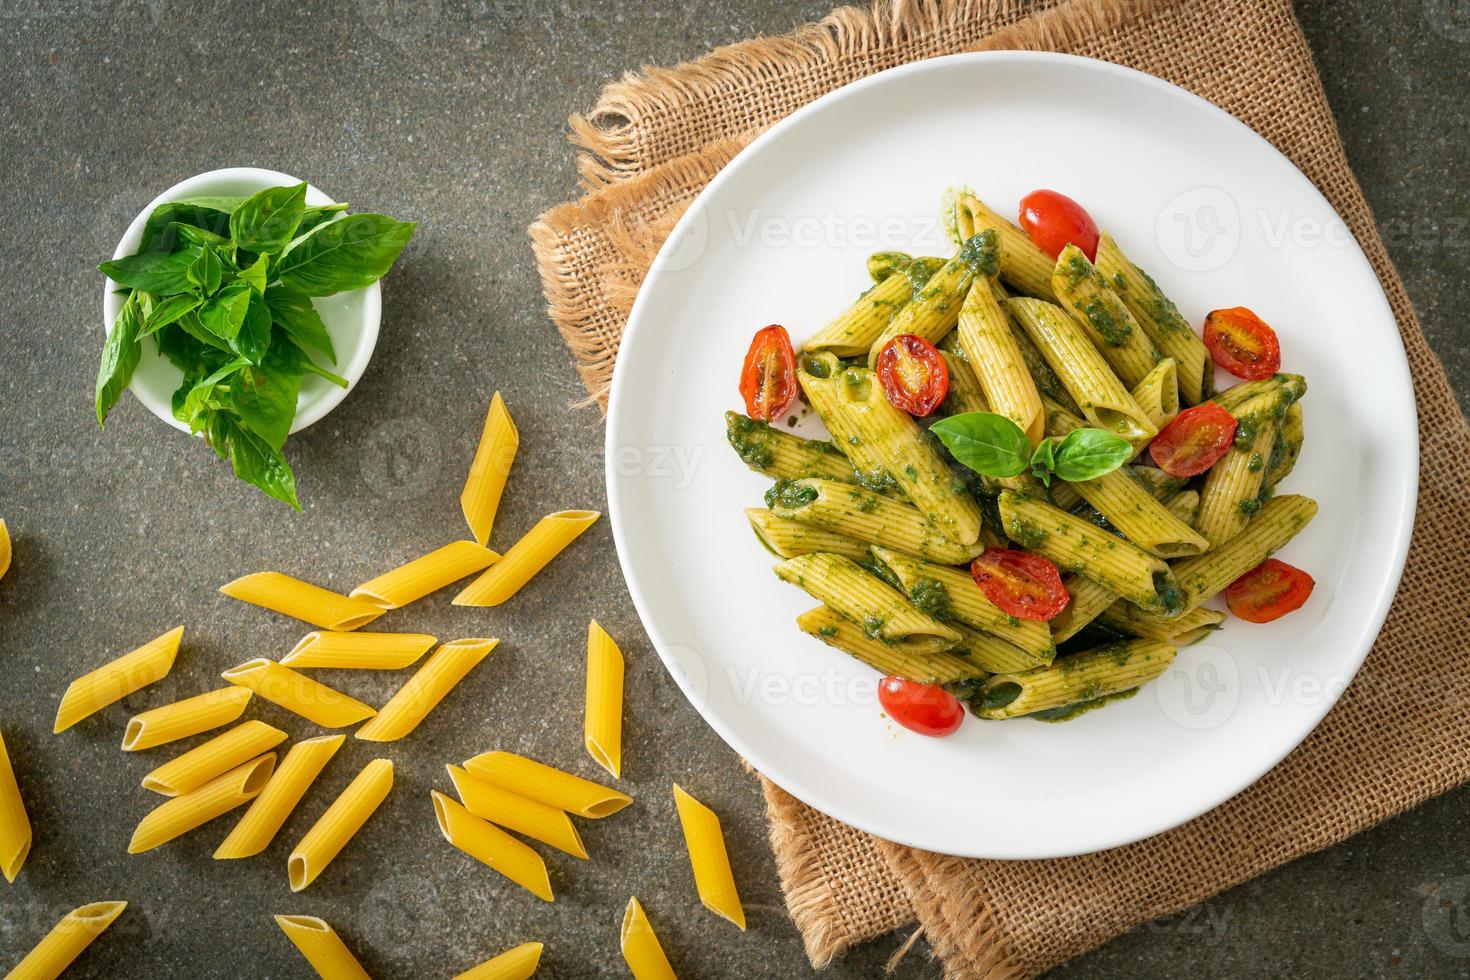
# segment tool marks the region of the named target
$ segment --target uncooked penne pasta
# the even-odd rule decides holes
[[[456,976],[452,980],[527,980],[536,972],[543,949],[543,944],[539,942],[528,942],[506,951]]]
[[[846,654],[887,676],[897,676],[924,683],[940,684],[985,676],[985,672],[968,657],[949,651],[937,653],[913,653],[867,636],[861,628],[824,605],[797,616],[796,624],[801,631]]]
[[[474,757],[464,762],[464,768],[475,777],[550,806],[584,817],[603,818],[631,804],[632,798],[620,792],[524,757],[503,751],[492,751]]]
[[[251,719],[159,766],[143,777],[142,788],[167,796],[176,797],[196,789],[220,775],[258,757],[287,738],[287,733],[258,720]]]
[[[60,700],[52,733],[60,733],[83,719],[126,696],[163,678],[172,667],[185,628],[181,626],[71,682]]]
[[[8,882],[13,883],[27,857],[32,844],[33,832],[2,734],[0,734],[0,872]]]
[[[559,511],[544,517],[534,528],[515,543],[500,560],[456,596],[452,604],[466,606],[496,606],[508,600],[537,573],[601,516],[597,511]]]
[[[471,814],[465,807],[438,791],[431,791],[437,824],[448,842],[547,902],[553,902],[554,898],[544,860],[534,849],[497,827]]]
[[[674,783],[673,792],[698,894],[705,907],[730,921],[744,931],[746,927],[745,916],[735,884],[719,818],[711,809],[690,795],[678,785]]]
[[[1002,415],[1014,422],[1035,446],[1043,436],[1044,414],[1039,392],[1013,335],[1008,316],[995,299],[988,280],[977,279],[969,291],[959,316],[958,331],[968,358],[968,367],[977,378],[992,412]]]
[[[437,642],[437,638],[431,634],[410,633],[313,631],[305,635],[289,653],[280,660],[280,665],[298,668],[318,668],[394,670],[412,665]]]
[[[82,906],[71,911],[7,974],[5,980],[56,980],[100,934],[106,930],[126,908],[128,903],[124,901],[105,901]]]
[[[589,623],[587,646],[587,661],[584,718],[584,746],[592,758],[615,778],[620,778],[624,666],[623,656],[612,637],[594,620]]]
[[[638,900],[633,896],[626,908],[620,931],[620,951],[635,980],[676,980],[676,976]]]
[[[256,797],[271,777],[276,757],[274,753],[267,753],[216,777],[197,788],[168,800],[149,812],[136,827],[128,846],[128,853],[135,854],[151,850],[232,810]]]
[[[140,713],[129,720],[120,747],[125,751],[139,751],[205,732],[232,722],[239,718],[253,694],[250,690],[233,685],[212,691]]]
[[[1176,650],[1172,644],[1159,640],[1139,639],[1119,642],[1067,656],[1048,666],[1020,673],[994,676],[985,682],[975,700],[977,716],[990,719],[1004,719],[1080,703],[1139,687],[1162,674],[1173,660]]]
[[[318,877],[373,814],[389,793],[393,784],[393,764],[389,759],[375,759],[366,765],[307,832],[291,853],[288,860],[288,874],[291,890],[296,893],[306,888]]]
[[[227,681],[250,689],[264,699],[326,728],[342,728],[372,717],[375,712],[373,708],[291,669],[264,658],[257,658],[226,671],[221,676]]]
[[[980,542],[962,546],[939,531],[925,514],[909,503],[883,496],[855,485],[819,479],[780,482],[767,496],[772,518],[809,525],[813,531],[824,531],[837,536],[839,541],[854,540],[880,545],[944,564],[965,564],[985,550]],[[833,553],[853,557],[847,547]],[[802,549],[801,554],[823,549]]]
[[[370,980],[370,976],[331,926],[319,917],[304,915],[276,915],[273,919],[318,975],[325,980]]]
[[[451,764],[446,766],[461,802],[475,816],[507,829],[547,844],[579,858],[587,859],[588,855],[578,832],[565,811],[518,794],[499,786],[474,777],[462,768]]]
[[[849,560],[836,555],[812,554],[784,561],[773,568],[777,577],[802,589],[846,618],[862,627],[866,635],[911,653],[937,653],[954,645],[960,638],[957,632],[912,605],[907,596]]]
[[[763,506],[744,509],[745,514],[759,540],[776,556],[786,558],[817,552],[840,554],[856,561],[866,559],[870,543],[805,522],[779,517]]]
[[[1163,357],[1149,335],[1139,327],[1125,305],[1077,245],[1068,244],[1060,253],[1053,273],[1052,284],[1059,304],[1083,330],[1120,379],[1130,388],[1139,384]]]
[[[461,508],[475,541],[482,546],[488,542],[495,517],[519,444],[518,431],[499,392],[495,392],[489,407],[479,443],[460,497]]]
[[[4,577],[10,566],[12,559],[12,544],[7,525],[4,519],[0,519],[0,578]]]
[[[369,722],[357,730],[356,737],[362,740],[384,742],[400,739],[412,732],[459,682],[498,645],[498,639],[466,638],[441,645]]]
[[[347,631],[356,629],[380,617],[384,610],[365,599],[354,599],[277,572],[260,572],[243,576],[221,587],[219,591],[226,595],[311,624],[326,630]]]
[[[346,739],[340,734],[303,740],[293,745],[280,765],[231,832],[213,853],[216,860],[245,858],[261,852],[268,846],[315,779]]]
[[[355,588],[348,597],[367,600],[384,609],[400,608],[494,564],[501,556],[484,546],[471,541],[455,541],[398,567]]]
[[[930,278],[945,265],[944,260],[936,258],[920,258],[891,273],[859,297],[856,301],[803,344],[803,350],[828,350],[840,357],[854,357],[867,352],[900,310],[918,298]]]

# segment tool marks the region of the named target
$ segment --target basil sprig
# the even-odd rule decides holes
[[[1054,476],[1068,482],[1078,482],[1096,478],[1118,469],[1133,456],[1133,446],[1119,435],[1095,428],[1078,428],[1060,439],[1046,438],[1033,450],[1026,435],[1014,421],[997,413],[973,412],[951,416],[929,427],[959,463],[980,474],[996,478],[1007,478],[1019,475],[1028,469],[1048,487]]]
[[[121,287],[127,298],[104,346],[95,389],[96,415],[101,425],[130,382],[146,336],[185,376],[171,403],[174,416],[201,435],[222,459],[229,459],[237,477],[299,510],[293,474],[281,450],[294,419],[302,377],[313,373],[345,388],[347,381],[314,362],[313,353],[335,365],[334,345],[311,299],[367,286],[385,274],[410,240],[416,225],[375,214],[340,214],[348,205],[306,206],[306,183],[267,188],[249,197],[198,197],[160,205],[146,219],[139,253],[103,263],[97,268]]]

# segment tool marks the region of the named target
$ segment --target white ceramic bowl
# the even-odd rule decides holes
[[[367,368],[378,338],[381,312],[381,287],[376,283],[367,287],[312,300],[332,340],[337,357],[337,364],[319,364],[348,380],[346,390],[316,375],[308,375],[302,380],[292,432],[300,431],[325,416],[347,396]],[[135,217],[115,249],[113,259],[136,254],[148,215],[158,206],[179,199],[200,196],[248,196],[268,187],[301,183],[300,179],[277,171],[246,167],[218,169],[185,179],[159,195]],[[129,389],[154,415],[183,432],[189,427],[172,416],[171,397],[182,381],[182,374],[158,352],[155,344],[145,340],[142,355]],[[115,294],[117,284],[107,279],[103,299],[104,329],[110,332],[124,298]],[[313,185],[308,185],[305,204],[316,207],[336,202]]]

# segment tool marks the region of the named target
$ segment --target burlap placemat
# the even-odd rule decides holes
[[[772,841],[787,901],[814,964],[822,965],[850,946],[916,920],[951,976],[1018,977],[1036,974],[1151,919],[1193,904],[1298,856],[1324,848],[1470,778],[1470,609],[1463,601],[1463,531],[1470,526],[1470,430],[1424,337],[1348,164],[1289,0],[1126,0],[891,2],[864,11],[849,7],[787,36],[743,42],[673,70],[647,70],[608,87],[592,114],[572,118],[573,138],[587,150],[579,166],[591,194],[548,213],[530,228],[552,318],[568,342],[591,397],[603,406],[621,332],[642,275],[672,224],[696,193],[754,135],[794,109],[845,82],[905,61],[964,50],[1018,48],[1069,52],[1126,64],[1186,87],[1236,115],[1287,154],[1326,195],[1351,228],[1377,272],[1400,325],[1417,392],[1423,460],[1416,527],[1403,583],[1384,629],[1362,670],[1334,710],[1301,746],[1258,783],[1207,815],[1147,841],[1094,855],[1055,861],[995,862],[958,859],[904,848],[862,834],[813,811],[764,780]]]

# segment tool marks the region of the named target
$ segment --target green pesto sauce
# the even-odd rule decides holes
[[[819,358],[812,357],[803,359],[802,366],[802,370],[813,377],[820,379],[825,379],[830,377],[830,368],[826,361]]]
[[[1132,332],[1132,326],[1120,321],[1106,303],[1095,298],[1083,303],[1073,304],[1087,319],[1097,333],[1109,346],[1118,347],[1126,343]]]
[[[1185,601],[1184,591],[1172,579],[1168,571],[1159,571],[1153,575],[1153,583],[1160,607],[1166,613],[1182,608]]]
[[[924,613],[936,619],[944,620],[949,618],[952,606],[952,601],[946,586],[935,578],[922,578],[915,585],[910,594],[910,598],[914,606]]]
[[[1256,498],[1248,498],[1240,501],[1239,508],[1242,514],[1249,516],[1256,514],[1260,509],[1262,505],[1260,499]]]
[[[1068,705],[1036,712],[1026,717],[1048,723],[1058,723],[1072,720],[1115,701],[1125,700],[1136,695],[1140,689],[1134,688],[1086,701],[1081,701]]]
[[[740,457],[748,465],[757,469],[763,469],[773,462],[774,455],[768,443],[772,430],[769,425],[734,412],[730,412],[726,414],[727,422],[727,439]]]
[[[768,508],[782,507],[792,510],[799,509],[806,506],[816,499],[818,492],[815,487],[804,485],[788,479],[780,479],[765,493],[765,501]]]
[[[916,260],[903,270],[910,284],[911,298],[916,301],[928,281],[942,266],[934,260],[923,258]]]
[[[874,282],[881,282],[893,275],[907,269],[913,260],[909,254],[901,251],[882,251],[871,254],[867,261],[867,269]]]
[[[1015,542],[1025,548],[1035,550],[1042,546],[1046,541],[1047,533],[1032,521],[1022,518],[1014,518],[1007,523],[1006,532],[1008,537]]]
[[[819,628],[818,635],[824,638],[830,638],[834,636],[839,632],[838,627],[829,625]]]
[[[873,558],[866,558],[855,563],[869,573],[902,592],[902,586],[900,581],[887,566]]]
[[[876,492],[884,492],[898,487],[896,481],[886,471],[878,470],[876,471],[857,471],[857,483],[865,489]]]
[[[1253,452],[1248,462],[1247,466],[1248,472],[1257,472],[1261,470],[1265,463],[1260,453]]]
[[[1093,273],[1093,267],[1081,253],[1074,253],[1068,259],[1063,270],[1067,276],[1070,285],[1075,286]]]
[[[998,236],[993,229],[987,229],[969,238],[960,249],[958,258],[967,267],[980,276],[992,277],[998,274],[999,268],[1000,253]]]
[[[1002,682],[982,691],[979,698],[981,708],[987,710],[994,710],[1002,708],[1014,702],[1022,692],[1022,686],[1014,682]]]
[[[862,628],[865,636],[870,639],[879,640],[883,640],[882,631],[886,623],[884,618],[876,616],[868,616],[863,619]]]

